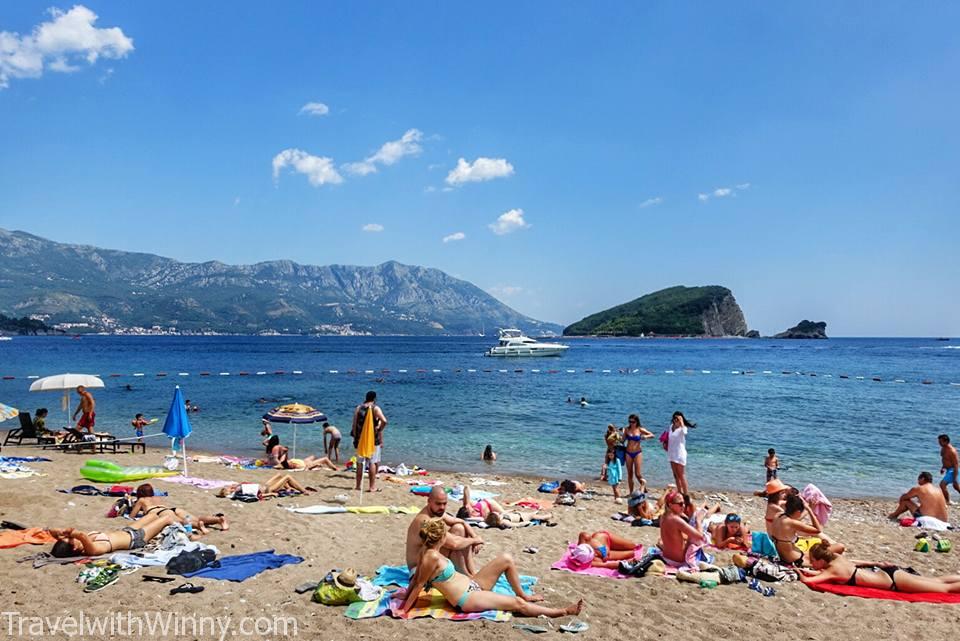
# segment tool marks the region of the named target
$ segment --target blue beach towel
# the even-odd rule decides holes
[[[538,491],[544,493],[550,493],[555,492],[559,489],[560,485],[560,481],[554,481],[550,482],[544,482],[539,486]]]
[[[767,533],[763,532],[751,532],[751,545],[753,554],[773,559],[777,559],[779,556],[773,542]]]
[[[381,586],[397,585],[402,588],[408,588],[411,576],[407,566],[394,566],[384,565],[378,569],[375,577],[372,582],[374,585]],[[515,595],[505,576],[501,575],[493,588],[494,592],[509,595]],[[533,587],[538,581],[537,577],[522,575],[520,576],[521,586],[527,593],[531,592]]]
[[[302,557],[287,555],[276,555],[272,549],[255,553],[223,557],[216,562],[214,566],[202,568],[198,571],[182,575],[188,578],[196,577],[241,582],[264,571],[278,568],[288,564],[298,564],[304,561]]]
[[[0,464],[5,463],[30,462],[51,462],[51,459],[42,457],[30,456],[25,457],[9,456],[2,456],[0,459]]]

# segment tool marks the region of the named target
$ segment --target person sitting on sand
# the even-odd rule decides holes
[[[584,606],[582,600],[562,608],[554,608],[537,604],[543,597],[525,593],[520,582],[520,577],[513,557],[508,554],[502,554],[481,568],[471,577],[457,571],[452,561],[440,552],[449,536],[447,527],[441,518],[426,519],[419,527],[418,535],[421,551],[416,561],[416,569],[412,577],[403,602],[399,609],[401,614],[405,614],[416,602],[424,588],[434,588],[441,592],[448,602],[463,612],[481,612],[489,610],[506,611],[529,617],[544,616],[553,618],[579,614]],[[504,573],[516,596],[504,595],[491,590]]]
[[[48,530],[56,539],[51,551],[53,557],[64,558],[76,556],[98,556],[124,550],[136,550],[144,548],[147,542],[153,539],[168,526],[180,522],[171,511],[162,516],[150,515],[120,530],[80,532],[73,528]]]
[[[502,513],[505,511],[502,505],[493,499],[480,499],[476,501],[471,501],[470,490],[469,486],[465,486],[463,492],[462,506],[457,513],[456,518],[460,519],[477,518],[485,519],[490,513]]]
[[[834,554],[842,554],[846,548],[841,544],[833,543],[822,534],[822,526],[810,506],[798,495],[788,494],[784,506],[784,511],[776,517],[770,527],[770,536],[782,561],[786,564],[798,566],[809,565],[808,551],[815,543],[825,542]],[[805,514],[809,517],[809,523],[800,520]]]
[[[906,593],[960,593],[960,575],[951,575],[940,577],[927,577],[921,576],[911,568],[904,568],[891,564],[849,560],[837,554],[826,543],[817,543],[810,548],[809,554],[813,570],[802,569],[800,580],[807,584],[829,583],[862,587]]]
[[[932,475],[926,471],[922,471],[918,477],[918,484],[900,496],[897,508],[887,516],[893,521],[907,511],[914,519],[923,516],[932,517],[945,522],[949,521],[947,505],[943,494],[937,486],[932,484]]]
[[[194,516],[177,507],[169,507],[163,499],[154,495],[154,489],[151,484],[145,483],[138,486],[135,491],[136,500],[128,515],[133,519],[143,516],[144,517],[155,513],[158,517],[170,512],[176,515],[181,524],[191,523],[196,526],[197,531],[201,534],[207,534],[210,530],[205,526],[212,525],[218,525],[222,531],[227,531],[230,527],[224,514],[220,513],[213,516]]]
[[[694,503],[691,496],[686,493],[682,493],[684,504],[683,512],[688,521],[688,523],[699,531],[706,532],[709,525],[715,521],[710,520],[721,512],[721,508],[719,504],[713,505],[706,503],[699,507]]]
[[[738,514],[731,513],[726,515],[722,523],[717,523],[709,526],[709,531],[714,546],[720,549],[749,550],[750,546],[750,533],[746,525]]]
[[[665,563],[678,567],[686,566],[696,553],[706,543],[706,537],[702,532],[691,525],[684,514],[685,501],[682,495],[676,491],[672,491],[665,496],[666,511],[660,519],[660,540],[658,544]]]
[[[481,460],[488,463],[492,463],[496,461],[497,457],[496,452],[493,451],[492,445],[488,444],[483,451],[481,456]]]
[[[425,506],[415,516],[407,530],[406,541],[406,563],[412,574],[421,555],[422,542],[419,534],[422,524],[429,519],[441,519],[447,527],[446,539],[440,549],[444,555],[450,558],[458,572],[471,576],[477,571],[475,557],[484,542],[464,520],[448,515],[446,511],[448,500],[447,494],[441,486],[432,487]]]
[[[310,487],[306,487],[297,482],[290,474],[282,473],[277,473],[269,479],[264,485],[254,484],[231,484],[218,489],[217,496],[221,498],[231,497],[241,490],[242,486],[247,485],[255,486],[257,495],[261,497],[274,497],[283,491],[304,494],[317,491]]]
[[[637,544],[625,538],[607,531],[583,532],[578,533],[578,545],[586,544],[592,547],[595,555],[592,565],[596,567],[616,567],[616,563],[623,560],[630,560],[634,558]]]
[[[769,536],[771,526],[777,516],[783,512],[783,505],[786,497],[793,489],[778,479],[774,479],[766,483],[764,491],[756,492],[755,495],[766,498],[767,502],[765,513],[765,522],[766,530]]]

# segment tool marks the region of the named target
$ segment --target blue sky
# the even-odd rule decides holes
[[[753,327],[769,334],[805,318],[827,321],[834,335],[960,335],[960,262],[957,257],[960,149],[960,42],[955,35],[960,6],[947,3],[491,3],[469,7],[458,3],[113,3],[85,1],[79,9],[47,2],[3,3],[0,14],[0,225],[64,241],[151,252],[191,261],[253,262],[284,257],[306,263],[376,264],[390,259],[436,267],[480,285],[525,314],[563,323],[671,284],[721,284],[732,288]]]

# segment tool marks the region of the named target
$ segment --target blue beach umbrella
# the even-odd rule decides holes
[[[176,439],[180,439],[183,457],[184,472],[184,476],[187,476],[187,461],[185,449],[185,439],[192,433],[192,428],[187,414],[183,397],[179,387],[180,386],[176,386],[175,393],[169,410],[164,423],[163,433],[167,436],[172,439],[171,446],[175,452],[175,447]]]

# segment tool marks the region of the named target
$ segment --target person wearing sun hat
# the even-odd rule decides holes
[[[770,526],[778,515],[783,512],[783,503],[788,493],[795,490],[778,479],[772,479],[766,483],[763,491],[758,493],[759,496],[764,496],[767,500],[767,504],[765,516],[765,524],[767,533],[770,534]]]

